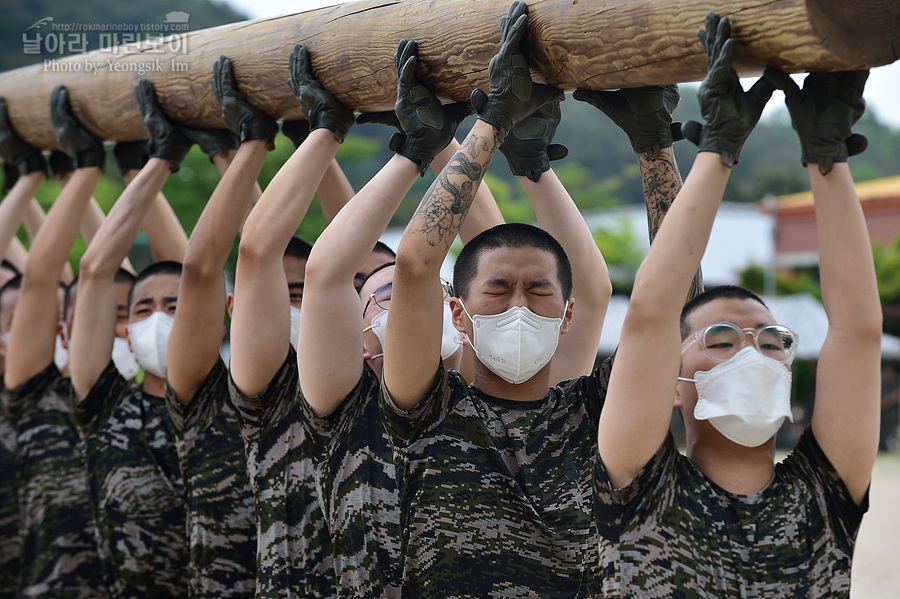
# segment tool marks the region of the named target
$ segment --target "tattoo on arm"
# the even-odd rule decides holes
[[[649,236],[652,243],[667,212],[682,186],[683,182],[675,160],[673,148],[663,148],[660,158],[654,159],[648,154],[642,153],[639,157],[647,211]],[[688,301],[703,291],[702,272],[698,269],[687,297]]]
[[[484,136],[470,134],[450,161],[431,186],[419,206],[410,223],[409,233],[423,233],[428,244],[432,246],[444,245],[448,249],[455,238],[470,207],[490,161],[500,144],[499,134]]]

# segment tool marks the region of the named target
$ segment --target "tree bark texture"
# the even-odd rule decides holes
[[[128,141],[147,138],[132,89],[142,76],[153,81],[162,106],[174,120],[199,128],[224,128],[210,84],[213,62],[221,53],[231,58],[239,87],[250,101],[277,119],[297,119],[303,116],[288,86],[288,56],[297,42],[308,47],[316,76],[325,87],[358,113],[392,109],[395,100],[396,82],[393,58],[398,42],[405,38],[418,42],[421,75],[444,100],[466,101],[474,87],[487,88],[488,64],[499,48],[500,19],[510,7],[507,0],[365,0],[276,18],[255,20],[187,33],[160,48],[147,46],[133,51],[95,51],[0,74],[0,95],[6,98],[13,127],[28,143],[46,150],[57,146],[49,114],[49,97],[55,85],[66,84],[77,116],[87,128],[107,141]],[[768,65],[789,72],[852,70],[889,64],[900,57],[900,2],[887,0],[569,0],[532,0],[529,4],[529,30],[525,43],[534,79],[566,89],[606,89],[698,81],[706,74],[706,56],[696,34],[709,10],[731,19],[738,57],[736,68],[742,76],[758,74]]]

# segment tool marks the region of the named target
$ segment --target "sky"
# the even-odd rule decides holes
[[[868,107],[876,112],[881,120],[894,128],[900,129],[900,91],[900,60],[892,64],[872,69],[866,85],[864,96]],[[285,15],[342,3],[342,0],[225,0],[228,4],[255,18],[261,18]],[[783,109],[783,95],[777,90],[763,115]],[[753,79],[743,80],[743,85],[746,90],[752,84]],[[801,75],[794,78],[799,81],[803,79]]]

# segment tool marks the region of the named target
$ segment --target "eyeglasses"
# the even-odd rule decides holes
[[[765,356],[786,364],[791,364],[796,354],[798,335],[785,326],[776,324],[765,325],[756,329],[750,328],[741,328],[732,323],[713,323],[696,332],[682,343],[682,354],[693,344],[699,341],[702,349],[708,357],[717,362],[725,362],[746,346],[746,337],[748,333],[752,335],[753,346]]]
[[[370,296],[364,307],[363,313],[364,315],[373,301],[376,305],[384,310],[389,310],[392,291],[392,283],[388,283],[376,289]],[[441,280],[442,295],[445,300],[453,295],[452,285],[445,280]]]

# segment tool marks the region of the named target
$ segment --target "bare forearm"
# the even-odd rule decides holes
[[[856,330],[868,324],[870,329],[877,328],[880,337],[881,319],[881,308],[869,236],[864,215],[846,163],[836,163],[829,175],[821,175],[818,171],[816,165],[811,163],[809,172],[815,204],[821,283],[823,300],[831,324],[852,326]]]
[[[649,240],[652,244],[665,216],[683,185],[683,181],[675,160],[674,150],[672,146],[662,149],[660,157],[655,159],[647,153],[639,153],[639,159],[648,220]],[[703,291],[702,271],[698,268],[686,299],[691,299]]]
[[[337,214],[350,200],[354,195],[353,188],[336,160],[332,159],[322,178],[317,191],[322,212],[326,223],[331,223]]]
[[[487,167],[501,144],[500,131],[482,120],[477,121],[457,152],[429,189],[411,220],[404,235],[404,242],[409,238],[419,239],[415,246],[422,251],[420,257],[438,268],[460,230],[464,219],[472,204]]]
[[[5,255],[16,233],[25,213],[41,182],[43,174],[38,171],[20,177],[0,205],[0,256]]]
[[[143,225],[154,262],[170,260],[171,261],[182,262],[187,248],[187,236],[179,220],[164,195],[159,190],[146,211],[143,221]]]
[[[115,204],[89,246],[82,259],[82,274],[112,279],[117,269],[130,250],[149,206],[154,200],[169,174],[168,161],[160,158],[152,158],[126,188]]]

